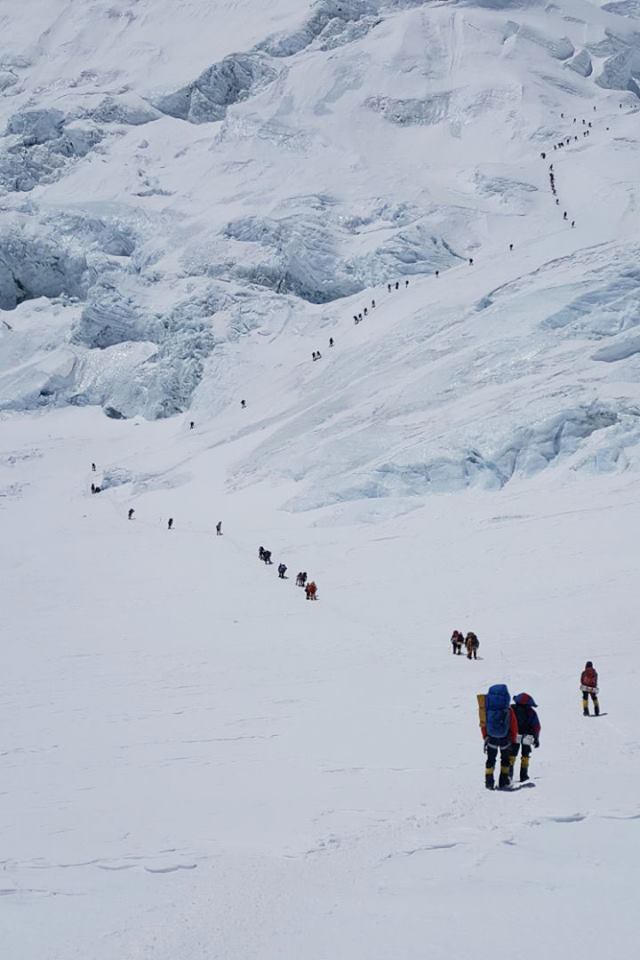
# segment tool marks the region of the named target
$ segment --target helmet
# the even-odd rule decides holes
[[[590,660],[586,662],[585,669],[589,668],[593,668],[593,664]]]

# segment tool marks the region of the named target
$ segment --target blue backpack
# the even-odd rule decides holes
[[[510,696],[507,686],[503,684],[497,684],[490,687],[486,696],[486,730],[489,738],[499,740],[507,737],[510,729]]]

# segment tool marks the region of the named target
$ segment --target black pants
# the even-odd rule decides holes
[[[513,749],[513,745],[509,743],[503,746],[488,743],[486,749],[487,757],[485,775],[487,781],[493,781],[498,752],[500,752],[500,771],[499,786],[506,786],[510,783],[514,758]]]
[[[599,714],[599,702],[597,693],[593,690],[582,690],[582,699],[583,711],[585,714],[588,713],[588,699],[590,695],[593,702],[594,707],[594,711],[597,717]]]

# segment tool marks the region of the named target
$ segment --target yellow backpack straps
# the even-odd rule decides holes
[[[480,726],[486,728],[486,694],[478,694],[477,697],[479,717],[479,722]]]

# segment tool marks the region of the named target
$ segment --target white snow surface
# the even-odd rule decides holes
[[[637,955],[636,893],[640,859],[640,738],[636,713],[640,402],[640,231],[638,225],[639,10],[638,3],[375,0],[28,0],[0,6],[0,494],[3,661],[0,719],[0,944],[8,960],[488,960],[506,949],[524,957],[632,960]],[[543,728],[529,786],[487,793],[475,695],[498,681],[536,697]],[[577,682],[586,658],[600,670],[602,717],[583,719]],[[453,628],[480,635],[480,660],[450,656]],[[285,582],[256,559],[260,543],[289,566]],[[307,603],[294,578],[304,568],[319,584],[319,602]]]

